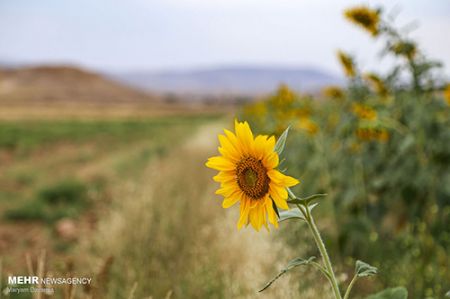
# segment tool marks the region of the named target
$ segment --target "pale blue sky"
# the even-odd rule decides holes
[[[404,25],[415,19],[421,26],[410,35],[418,39],[425,52],[446,63],[446,73],[449,74],[450,60],[450,0],[396,0],[366,1],[344,0],[333,1],[317,0],[117,0],[0,0],[0,61],[9,60],[35,63],[46,62],[62,62],[79,64],[90,67],[114,71],[172,69],[243,64],[263,65],[312,66],[339,73],[339,67],[335,60],[335,49],[340,48],[356,54],[363,67],[371,69],[381,68],[390,62],[380,63],[376,57],[377,48],[365,33],[346,22],[342,16],[342,10],[351,5],[363,3],[373,6],[382,4],[388,9],[401,8],[396,23]]]

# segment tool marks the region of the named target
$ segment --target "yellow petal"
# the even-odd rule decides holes
[[[270,151],[274,151],[275,145],[275,138],[274,136],[270,136],[267,141],[267,145],[266,145],[268,150]]]
[[[254,143],[254,150],[255,158],[261,160],[264,156],[265,155],[271,151],[269,150],[268,149],[268,145],[267,136],[263,135],[259,135],[255,138]]]
[[[261,203],[260,206],[259,222],[258,224],[260,229],[263,226],[261,225],[266,225],[267,221],[267,218],[266,207],[264,203]]]
[[[229,151],[226,149],[222,147],[218,147],[218,150],[223,157],[225,157],[232,162],[235,163],[239,161],[240,157],[236,155],[234,155]]]
[[[215,176],[213,178],[214,181],[224,183],[231,182],[236,180],[236,177],[234,172],[226,171],[221,171]]]
[[[275,152],[271,152],[271,153],[265,156],[263,160],[263,162],[264,166],[268,169],[273,169],[277,167],[279,163],[279,158],[277,153]]]
[[[233,170],[235,169],[236,165],[229,160],[221,156],[216,156],[208,159],[206,166],[210,168],[222,171]]]
[[[249,197],[249,208],[252,209],[256,208],[257,204],[258,204],[258,200],[253,199]]]
[[[248,217],[250,209],[249,209],[247,200],[242,200],[240,204],[240,217],[238,221],[237,226],[238,230],[240,230],[241,229],[243,225],[247,225],[248,223]]]
[[[249,154],[254,155],[253,146],[254,141],[253,134],[247,122],[245,122],[241,123],[236,120],[235,121],[235,127],[236,135],[242,146],[244,155],[245,154]]]
[[[291,187],[296,185],[300,183],[299,182],[297,179],[293,178],[294,177],[287,176],[283,174],[284,178],[283,179],[283,185],[287,187]]]
[[[286,189],[282,188],[279,187],[273,184],[270,184],[269,191],[270,195],[275,202],[276,206],[283,209],[289,209],[289,208],[286,201],[287,197],[287,193]]]
[[[234,133],[230,131],[225,129],[224,131],[226,136],[235,149],[238,151],[239,155],[242,155],[242,149],[241,145],[239,141]]]
[[[259,215],[259,211],[256,209],[252,209],[251,211],[250,209],[249,216],[250,222],[253,227],[256,231],[259,231],[259,218],[258,220]]]
[[[277,229],[278,227],[278,220],[277,215],[273,207],[273,202],[271,198],[269,197],[267,197],[266,203],[266,207],[268,215],[268,218],[271,224],[272,223]]]
[[[235,160],[239,160],[240,156],[240,154],[238,148],[235,147],[228,137],[227,137],[223,135],[219,135],[219,141],[221,145],[221,148],[219,148],[219,151],[222,151],[227,153],[230,157],[231,158]]]
[[[216,191],[215,193],[221,195],[225,197],[229,197],[234,193],[241,190],[239,188],[237,185],[238,184],[226,184]]]
[[[287,176],[276,170],[270,170],[269,172],[268,170],[268,175],[271,180],[272,181],[278,185],[282,186],[289,187],[293,186],[299,183],[299,181],[293,177]]]
[[[239,201],[242,197],[242,192],[236,192],[229,197],[225,198],[223,202],[222,203],[222,207],[226,209],[232,206]]]
[[[273,208],[272,203],[271,204],[266,206],[266,207],[268,214],[268,218],[270,222],[271,223],[276,227],[278,227],[278,222],[276,213]]]

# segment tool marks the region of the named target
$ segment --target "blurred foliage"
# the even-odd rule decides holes
[[[63,120],[50,119],[27,121],[0,121],[0,200],[2,204],[0,215],[12,220],[39,220],[50,223],[63,217],[75,217],[84,210],[85,192],[97,202],[107,197],[116,177],[132,177],[138,175],[146,166],[149,160],[163,155],[178,141],[183,140],[189,128],[194,127],[216,118],[216,114],[202,116],[172,116],[148,119]]]
[[[88,186],[85,184],[73,179],[67,179],[45,187],[37,191],[34,198],[25,202],[20,206],[7,211],[5,214],[6,218],[12,220],[40,220],[51,223],[62,218],[68,217],[72,218],[76,217],[87,207],[88,201]]]
[[[439,64],[431,60],[423,54],[417,44],[396,29],[385,19],[382,9],[374,10],[368,7],[346,10],[345,16],[366,30],[374,37],[384,42],[382,55],[393,57],[395,61],[389,71],[382,75],[374,72],[361,73],[354,57],[339,50],[338,58],[349,81],[345,88],[334,86],[326,87],[320,96],[315,97],[296,93],[283,85],[271,96],[259,102],[247,105],[242,116],[261,132],[279,135],[288,125],[292,125],[293,133],[288,140],[289,146],[281,168],[288,168],[290,174],[301,178],[302,183],[300,189],[305,195],[325,191],[330,194],[327,213],[329,223],[326,232],[332,254],[341,259],[348,270],[355,261],[343,258],[349,256],[362,259],[380,268],[380,273],[375,283],[384,287],[402,285],[407,286],[411,298],[441,298],[450,286],[450,141],[450,85],[445,85],[439,74]],[[289,233],[298,239],[301,233]]]
[[[367,297],[367,299],[407,299],[408,294],[407,290],[401,287],[396,287],[398,288],[393,288],[387,289],[374,295]]]
[[[189,116],[173,116],[148,119],[101,120],[56,120],[14,121],[0,121],[0,151],[7,151],[25,155],[43,146],[58,143],[68,142],[77,144],[95,139],[99,143],[121,141],[125,143],[133,140],[137,138],[145,138],[154,133],[168,126],[201,123],[217,117],[217,115],[204,115],[195,117]]]

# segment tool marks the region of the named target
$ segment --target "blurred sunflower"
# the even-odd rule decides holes
[[[330,85],[332,86],[327,86],[324,88],[323,88],[321,92],[323,96],[328,98],[335,99],[340,99],[344,98],[344,91],[341,87]]]
[[[352,105],[352,110],[353,112],[359,119],[372,120],[372,121],[377,119],[377,113],[374,109],[369,106],[364,105],[356,103]]]
[[[294,101],[295,101],[296,97],[295,93],[286,85],[285,84],[281,84],[278,88],[275,94],[272,99],[272,103],[277,107],[283,107],[291,105]]]
[[[448,105],[450,105],[450,84],[448,84],[445,89],[444,92],[444,97]]]
[[[390,46],[390,50],[395,54],[399,56],[403,56],[410,60],[411,60],[415,57],[417,52],[417,48],[414,42],[406,41],[399,41]]]
[[[316,123],[313,121],[308,117],[300,117],[300,118],[296,126],[298,129],[306,131],[309,135],[313,136],[317,133],[319,129]]]
[[[354,62],[352,57],[342,51],[338,50],[337,55],[339,61],[343,68],[344,72],[346,76],[352,78],[356,76],[356,74]]]
[[[276,208],[288,209],[287,201],[288,195],[286,188],[296,185],[299,181],[276,170],[279,163],[278,154],[274,151],[275,143],[275,137],[271,136],[259,135],[255,138],[247,122],[241,122],[235,121],[235,133],[224,129],[225,135],[219,135],[220,146],[219,150],[221,156],[210,157],[205,166],[220,171],[213,179],[221,184],[221,188],[215,192],[225,197],[222,204],[223,208],[228,208],[238,202],[240,203],[240,217],[237,224],[238,229],[250,223],[258,231],[264,224],[268,229],[268,221],[278,228]]]
[[[359,139],[363,141],[373,141],[386,142],[388,141],[390,137],[389,133],[385,128],[367,127],[361,127],[356,130],[356,134]]]
[[[379,33],[379,26],[380,20],[379,11],[371,9],[366,6],[357,6],[344,11],[344,15],[348,20],[361,27],[367,31],[373,36],[377,36]]]
[[[250,117],[255,120],[258,124],[262,125],[265,123],[268,110],[267,107],[266,102],[262,101],[259,101],[254,103],[246,105],[244,108],[244,113],[245,115]]]
[[[364,77],[369,83],[372,87],[376,93],[382,97],[384,97],[388,95],[388,91],[382,79],[377,75],[373,73],[367,73]]]

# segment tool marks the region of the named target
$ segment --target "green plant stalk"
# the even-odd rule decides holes
[[[346,291],[343,299],[348,299],[350,294],[351,290],[353,287],[358,278],[358,277],[356,274],[352,279]]]
[[[305,216],[309,227],[312,233],[317,246],[321,254],[323,262],[327,271],[329,275],[329,279],[336,299],[342,299],[337,280],[334,272],[332,266],[331,262],[324,243],[320,235],[319,231],[309,210],[306,206],[305,211],[298,205],[298,207]]]

